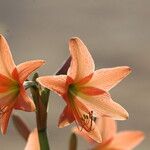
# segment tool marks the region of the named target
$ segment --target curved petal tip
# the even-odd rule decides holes
[[[128,66],[124,66],[124,68],[128,73],[128,74],[132,72],[132,68]]]
[[[120,118],[116,120],[127,120],[129,118],[129,114],[124,108],[124,112],[123,110],[122,114],[120,114]]]
[[[70,41],[80,40],[80,38],[78,37],[72,37],[71,36]]]
[[[45,60],[37,59],[39,60],[35,60],[33,61],[37,62],[42,65],[45,64],[46,61]]]

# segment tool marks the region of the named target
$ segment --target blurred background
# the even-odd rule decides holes
[[[77,36],[81,38],[90,50],[91,53],[95,61],[96,68],[111,67],[125,65],[131,66],[133,70],[132,74],[123,81],[111,91],[112,97],[125,108],[129,111],[130,117],[127,121],[122,122],[118,122],[119,130],[141,130],[145,132],[146,138],[136,150],[148,150],[150,146],[150,80],[150,0],[67,0],[0,0],[0,32],[7,38],[16,64],[18,64],[27,60],[40,58],[46,60],[47,64],[38,71],[42,75],[54,74],[65,59],[69,56],[68,45],[68,39],[73,36]],[[57,128],[57,124],[59,116],[62,111],[65,104],[61,98],[55,94],[51,94],[50,100],[48,122],[48,132],[50,144],[52,150],[66,150],[68,147],[68,143],[71,127],[60,129]],[[4,136],[0,135],[0,150],[20,150],[24,149],[26,143],[13,126],[11,119],[10,121],[7,134]],[[19,111],[15,111],[15,113],[21,116],[27,123],[32,130],[35,126],[35,117],[34,113],[26,113]],[[79,138],[78,150],[87,150],[89,145],[81,138]]]

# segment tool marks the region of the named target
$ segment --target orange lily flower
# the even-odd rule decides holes
[[[28,140],[26,146],[24,150],[40,150],[40,146],[39,142],[37,129],[34,129],[30,134],[28,138]]]
[[[5,134],[7,129],[9,119],[13,108],[16,109],[27,111],[33,111],[35,110],[35,106],[33,102],[27,95],[24,88],[23,84],[24,82],[27,78],[33,71],[41,66],[44,62],[45,61],[41,60],[28,61],[17,66],[16,66],[14,62],[8,45],[6,40],[5,39],[1,34],[0,36],[0,125],[2,133],[3,134]]]
[[[96,141],[101,142],[101,138],[98,130],[94,122],[94,116],[108,116],[119,120],[123,120],[128,118],[128,114],[126,110],[118,104],[113,101],[108,91],[118,83],[124,78],[131,72],[130,68],[126,66],[112,68],[102,69],[94,71],[95,67],[94,62],[87,48],[84,44],[80,39],[75,37],[75,38],[70,39],[69,43],[69,47],[71,55],[72,61],[71,59],[71,64],[66,75],[49,76],[39,77],[37,80],[41,85],[57,93],[63,97],[67,105],[62,113],[60,117],[58,127],[62,127],[66,126],[75,121],[78,127],[84,128]]]
[[[113,119],[106,117],[102,117],[96,121],[96,123],[102,136],[102,140],[103,142],[99,144],[96,144],[96,142],[92,140],[86,132],[85,130],[81,131],[78,130],[78,128],[74,128],[73,131],[74,132],[79,135],[83,137],[90,143],[94,145],[95,145],[93,149],[94,150],[131,150],[137,146],[144,138],[144,136],[143,132],[139,131],[124,131],[117,133],[116,131],[117,129],[115,121]]]

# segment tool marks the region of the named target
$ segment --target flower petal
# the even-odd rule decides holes
[[[143,132],[139,131],[123,131],[125,132],[121,132],[115,135],[113,139],[107,146],[108,149],[117,149],[126,150],[130,150],[134,148],[144,139],[144,135]]]
[[[27,78],[30,74],[46,62],[42,61],[44,60],[31,60],[33,61],[28,61],[20,64],[18,65],[17,66],[17,70],[19,75],[19,79],[22,84]]]
[[[76,106],[81,110],[83,111],[81,112],[85,112],[87,114],[91,111],[85,106],[87,105],[85,105],[81,102],[79,101],[77,97],[74,97],[74,102],[75,106]]]
[[[82,127],[83,126],[76,128],[73,129],[75,133],[80,135],[84,137],[88,142],[92,143],[96,142],[101,143],[102,141],[102,140],[99,128],[97,126],[93,120],[93,117],[91,121],[91,118],[87,118],[89,119],[84,122],[88,122],[86,123],[86,127],[85,125]],[[89,115],[89,111],[90,112],[86,106],[77,99],[77,97],[74,97],[74,102],[76,107],[77,107],[80,117],[83,117],[85,115]],[[79,120],[77,119],[82,119],[77,117],[76,116],[77,122],[77,124],[78,122],[80,126],[80,121],[82,126],[82,122]],[[92,130],[87,131],[84,129],[84,127],[88,129],[92,128],[90,129]]]
[[[74,127],[73,129],[72,127],[72,132],[73,132],[78,135],[84,138],[87,142],[91,144],[95,143],[95,141],[91,138],[88,136],[87,131],[83,130],[85,129],[80,130],[76,127]]]
[[[15,67],[15,66],[10,50],[7,42],[5,38],[1,35],[0,36],[0,73],[5,75],[11,77],[11,74],[13,70]]]
[[[70,39],[69,43],[69,47],[71,55],[72,58],[70,67],[67,74],[73,79],[75,79],[75,81],[78,81],[83,78],[89,75],[94,72],[95,67],[94,62],[91,55],[90,54],[87,48],[84,44],[79,38],[75,37],[71,39]]]
[[[93,130],[92,130],[88,132],[86,130],[82,129],[81,130],[76,127],[75,126],[72,130],[74,133],[79,135],[89,142],[89,143],[94,144],[95,142],[100,143],[102,142],[102,139],[98,128],[93,121]]]
[[[116,123],[114,120],[108,117],[101,117],[96,120],[96,124],[99,129],[102,136],[103,141],[106,140],[107,140],[113,137],[116,133],[117,128]]]
[[[14,108],[20,110],[26,111],[30,112],[35,111],[35,107],[34,103],[26,93],[27,92],[23,89],[21,89],[15,104]]]
[[[108,93],[104,93],[102,94],[97,96],[93,96],[81,95],[78,98],[79,101],[84,104],[84,105],[95,113],[96,113],[97,116],[105,116],[110,117],[117,120],[124,120],[128,118],[128,114],[126,110],[120,105],[112,100],[109,94]]]
[[[123,79],[131,72],[131,68],[130,68],[127,66],[120,66],[122,67],[107,68],[96,70],[93,75],[91,79],[85,86],[91,86],[102,89],[103,90],[107,91],[114,87],[116,85]]]
[[[91,114],[92,115],[91,118],[89,113],[91,113],[85,105],[80,102],[77,98],[78,97],[74,97],[74,101],[76,112],[74,110],[73,113],[76,120],[76,124],[78,125],[77,133],[80,135],[83,135],[84,138],[89,139],[90,139],[89,142],[91,141],[101,143],[102,141],[102,140],[99,129],[98,129],[96,124],[95,123],[93,119],[93,115]],[[84,118],[85,115],[88,118]]]
[[[84,94],[86,95],[93,96],[100,95],[105,93],[105,91],[94,87],[79,87],[79,91]]]
[[[74,117],[71,110],[70,110],[69,106],[66,106],[63,111],[61,115],[60,116],[58,126],[60,128],[62,128],[69,125],[74,121]]]
[[[1,131],[3,135],[6,134],[7,129],[9,120],[12,110],[12,108],[8,110],[6,110],[8,111],[3,114],[2,114],[1,118],[2,117],[0,120],[1,127]]]
[[[64,95],[62,94],[66,93],[67,88],[66,87],[67,76],[65,75],[58,75],[56,76],[45,76],[37,78],[37,82],[39,82],[42,86],[47,88],[53,91],[59,93],[57,94]]]
[[[5,134],[6,133],[9,120],[10,116],[16,100],[17,94],[12,91],[10,91],[0,94],[0,122],[1,130],[2,134]]]
[[[40,150],[40,146],[39,142],[37,129],[34,129],[30,134],[28,140],[28,141],[26,145],[25,150]]]

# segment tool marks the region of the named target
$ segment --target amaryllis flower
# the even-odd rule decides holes
[[[72,58],[70,66],[66,75],[49,76],[39,77],[37,80],[41,85],[57,93],[63,97],[67,105],[66,106],[60,117],[58,127],[62,127],[66,126],[75,121],[78,127],[84,128],[94,139],[100,142],[101,140],[100,135],[94,122],[94,116],[108,116],[119,120],[123,120],[128,118],[128,114],[126,110],[118,104],[112,100],[110,94],[107,92],[124,78],[131,72],[130,68],[126,66],[112,68],[102,69],[94,71],[95,67],[94,62],[87,48],[84,44],[80,39],[75,37],[75,38],[70,39],[69,44],[70,53]]]
[[[79,131],[78,128],[74,128],[73,131],[74,132],[85,138],[89,143],[93,144],[94,148],[91,149],[94,150],[131,150],[137,146],[144,138],[144,136],[143,132],[139,131],[122,131],[117,133],[116,130],[117,130],[115,121],[113,119],[106,117],[102,117],[96,121],[96,123],[102,136],[102,143],[98,144],[96,144],[96,142],[91,139],[85,130]]]
[[[28,138],[28,140],[26,146],[24,150],[40,150],[40,146],[39,142],[37,129],[34,129],[30,134]]]
[[[23,63],[19,64],[21,65],[16,66],[14,62],[6,40],[5,39],[1,34],[0,36],[0,125],[2,133],[3,135],[4,133],[5,135],[8,124],[8,123],[11,113],[13,109],[17,109],[27,111],[33,111],[35,110],[35,106],[33,102],[28,96],[25,91],[23,84],[24,82],[27,78],[33,71],[41,66],[44,62],[45,61],[39,60],[30,61]]]

